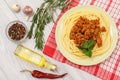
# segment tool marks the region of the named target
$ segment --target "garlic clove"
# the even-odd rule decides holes
[[[33,9],[29,6],[28,5],[24,7],[23,12],[26,16],[26,21],[30,20],[29,19],[33,14]]]
[[[31,15],[33,13],[33,9],[29,6],[25,6],[23,10],[23,13],[26,15]]]
[[[15,5],[14,3],[11,7],[12,11],[17,12],[21,11],[20,10],[20,5],[15,3]]]

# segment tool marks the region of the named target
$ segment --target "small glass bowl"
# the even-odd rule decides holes
[[[9,40],[10,40],[16,43],[20,43],[24,41],[27,35],[27,31],[28,33],[26,25],[22,22],[18,20],[16,20],[11,22],[7,25],[6,30],[6,34]],[[9,33],[9,30],[13,24],[17,24],[16,23],[20,24],[25,28],[25,32],[24,37],[20,38],[22,39],[17,40],[13,39],[10,37],[8,31]],[[17,27],[17,26],[16,25],[16,27]]]

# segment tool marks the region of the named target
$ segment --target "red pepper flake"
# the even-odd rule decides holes
[[[11,39],[16,40],[22,40],[20,39],[24,38],[25,34],[26,34],[26,30],[24,26],[21,24],[17,22],[13,24],[12,24],[8,30],[8,34]]]

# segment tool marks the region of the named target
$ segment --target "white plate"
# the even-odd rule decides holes
[[[115,24],[111,17],[104,11],[99,8],[94,6],[87,5],[85,6],[77,6],[67,11],[60,19],[56,27],[55,37],[56,39],[57,46],[60,51],[64,57],[65,57],[70,61],[76,64],[82,65],[86,66],[95,65],[103,61],[109,57],[112,53],[114,50],[115,49],[118,37],[117,29]],[[69,16],[67,15],[75,11],[76,9],[83,10],[83,9],[86,10],[93,10],[97,12],[98,11],[102,12],[106,17],[109,21],[110,25],[110,32],[112,39],[113,42],[112,42],[109,50],[105,53],[99,56],[93,57],[91,58],[79,59],[75,57],[72,57],[74,56],[67,51],[65,49],[61,43],[60,39],[62,38],[60,37],[62,32],[61,33],[62,29],[62,26],[63,28],[62,24],[64,20],[62,19]]]

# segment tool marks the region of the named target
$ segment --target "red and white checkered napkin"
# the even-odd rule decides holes
[[[118,42],[116,48],[112,54],[109,58],[110,59],[108,59],[101,63],[97,65],[93,66],[86,67],[84,66],[77,65],[73,63],[72,63],[69,61],[64,57],[62,55],[59,51],[58,49],[57,51],[57,46],[55,40],[55,33],[56,25],[55,23],[50,34],[44,47],[43,53],[59,61],[70,65],[79,69],[83,70],[100,78],[104,80],[120,80],[120,27],[118,27],[120,23],[120,0],[71,0],[73,1],[71,5],[73,7],[79,5],[93,5],[97,6],[101,8],[111,15],[111,16],[114,20],[115,21],[119,34],[118,32],[119,37]],[[58,17],[57,21],[55,22],[57,23],[59,19],[64,13],[64,11],[62,11]]]

